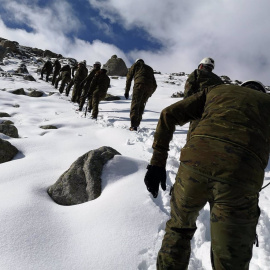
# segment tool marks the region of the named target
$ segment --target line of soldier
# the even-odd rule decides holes
[[[88,103],[87,108],[88,112],[92,112],[91,118],[97,119],[98,113],[98,106],[100,101],[105,98],[108,89],[110,84],[110,80],[106,73],[108,69],[105,65],[101,67],[101,63],[99,61],[95,62],[93,68],[89,74],[86,65],[86,61],[79,62],[78,65],[71,68],[69,64],[62,67],[58,58],[53,63],[49,60],[45,63],[41,71],[41,80],[46,72],[46,82],[53,71],[52,85],[57,89],[60,81],[62,81],[58,91],[62,94],[64,90],[67,97],[72,87],[73,87],[71,102],[75,102],[79,104],[78,111],[82,111],[85,102],[88,98]],[[136,132],[141,122],[145,107],[148,100],[156,90],[157,86],[153,70],[150,66],[146,65],[142,59],[137,59],[128,71],[124,96],[128,99],[132,81],[134,78],[134,83],[130,114],[131,125],[130,130]]]

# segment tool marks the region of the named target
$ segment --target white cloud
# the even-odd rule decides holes
[[[210,56],[216,60],[216,72],[220,75],[227,75],[234,79],[244,80],[255,77],[266,84],[270,84],[269,72],[270,66],[270,56],[269,52],[270,32],[269,12],[270,4],[268,0],[256,1],[252,0],[192,1],[166,0],[168,1],[144,0],[110,0],[104,1],[88,0],[94,7],[99,9],[102,16],[108,18],[113,22],[117,21],[127,29],[142,27],[152,37],[162,42],[164,47],[160,52],[134,51],[129,54],[134,58],[143,57],[157,69],[164,71],[173,71],[178,70],[191,72],[203,57]]]
[[[107,44],[100,41],[96,40],[91,43],[77,38],[75,35],[82,26],[79,20],[75,16],[71,7],[66,1],[61,1],[44,8],[40,8],[34,4],[29,5],[27,0],[21,2],[0,0],[1,5],[9,12],[9,15],[13,14],[12,21],[19,23],[24,23],[34,31],[28,32],[23,29],[14,29],[7,27],[0,17],[0,29],[1,37],[19,42],[22,45],[39,48],[44,50],[48,49],[52,51],[68,57],[73,57],[79,60],[86,60],[90,65],[98,60],[104,64],[113,55],[117,54],[120,57],[128,64],[129,62],[123,52],[115,46],[111,44]],[[74,35],[73,37],[68,37],[68,33]]]

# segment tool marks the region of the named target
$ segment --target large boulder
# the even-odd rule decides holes
[[[108,69],[107,75],[110,76],[126,76],[128,71],[128,69],[125,63],[122,58],[118,58],[117,55],[113,55],[107,62],[105,65],[109,68]]]
[[[120,155],[121,154],[112,148],[104,146],[94,150],[88,152],[82,156],[77,159],[70,167],[66,172],[64,172],[56,182],[56,183],[48,188],[48,193],[53,200],[57,203],[61,205],[74,205],[82,203],[93,200],[97,198],[101,195],[101,176],[103,167],[107,161],[111,159],[116,155]]]
[[[36,80],[32,75],[29,74],[24,76],[23,77],[24,80],[32,81],[36,81]]]
[[[18,152],[18,149],[7,141],[3,140],[0,137],[0,163],[3,163],[12,160]]]
[[[10,48],[11,51],[16,51],[18,44],[18,42],[7,40],[2,40],[0,45],[4,47],[5,48]]]
[[[19,137],[17,128],[13,125],[7,124],[0,124],[0,133],[2,133],[10,137],[17,138]]]

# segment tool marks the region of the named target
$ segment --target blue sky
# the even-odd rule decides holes
[[[270,4],[268,0],[255,1],[251,0],[209,0],[205,1],[189,0],[124,0],[60,0],[56,1],[50,0],[0,0],[0,36],[4,38],[17,41],[22,45],[46,49],[80,60],[86,59],[90,64],[96,61],[106,62],[114,54],[124,59],[128,67],[138,58],[142,58],[156,70],[163,72],[178,72],[182,71],[189,73],[195,69],[202,58],[211,56],[216,62],[215,74],[226,75],[235,80],[257,79],[266,85],[270,85],[270,56],[269,52],[270,36],[270,18],[269,14]]]

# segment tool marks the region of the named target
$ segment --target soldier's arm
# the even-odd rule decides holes
[[[134,76],[135,67],[134,65],[129,69],[126,80],[126,85],[125,89],[127,93],[130,91],[131,83]]]
[[[184,98],[186,98],[192,95],[197,92],[198,92],[199,85],[197,81],[197,70],[195,70],[195,71],[191,73],[186,82],[185,87],[184,94]]]
[[[206,98],[206,91],[202,91],[172,105],[162,110],[157,126],[152,147],[154,149],[152,158],[149,164],[164,167],[165,167],[169,149],[169,144],[173,137],[176,124],[181,126],[192,120],[199,119],[201,116],[203,111]]]

